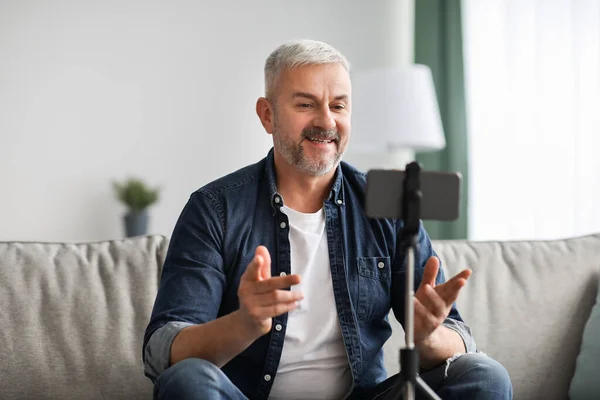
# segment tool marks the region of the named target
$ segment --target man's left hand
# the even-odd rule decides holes
[[[440,326],[447,317],[451,309],[452,305],[456,300],[461,289],[466,283],[472,272],[470,269],[465,269],[451,279],[442,284],[436,285],[436,279],[439,269],[439,259],[436,257],[430,257],[425,266],[422,281],[414,296],[414,340],[416,345],[420,344],[425,340]]]

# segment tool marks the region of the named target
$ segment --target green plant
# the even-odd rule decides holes
[[[135,178],[130,178],[122,182],[113,182],[113,186],[116,192],[117,198],[129,208],[132,212],[138,212],[143,210],[158,201],[159,197],[159,188],[151,188],[144,183],[141,179]]]

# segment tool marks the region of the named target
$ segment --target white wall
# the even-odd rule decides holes
[[[151,209],[151,232],[168,235],[191,192],[209,181],[263,157],[272,144],[254,113],[254,103],[263,92],[262,71],[264,59],[279,43],[292,38],[311,38],[328,42],[343,52],[356,70],[412,60],[412,1],[317,0],[298,2],[276,0],[234,1],[60,1],[4,0],[0,2],[0,240],[74,241],[119,238],[123,236],[120,216],[125,209],[114,199],[110,180],[136,175],[163,187],[161,202]],[[360,168],[367,168],[382,159],[354,157]]]

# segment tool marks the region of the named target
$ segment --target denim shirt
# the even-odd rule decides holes
[[[280,210],[285,201],[277,191],[273,152],[272,148],[266,158],[208,184],[191,195],[175,226],[164,265],[159,288],[149,324],[145,332],[143,353],[146,375],[153,380],[169,366],[170,346],[177,333],[186,326],[205,323],[237,310],[239,306],[237,291],[240,278],[253,258],[257,246],[264,245],[270,251],[272,276],[291,273],[288,217]],[[355,388],[370,387],[386,379],[382,347],[391,334],[388,315],[391,308],[401,324],[404,320],[405,261],[406,252],[400,244],[401,220],[368,218],[364,212],[366,175],[342,161],[337,168],[334,184],[324,204],[331,276],[336,307]],[[281,330],[272,329],[225,365],[221,369],[245,395],[252,399],[267,399],[276,374],[285,338],[287,313],[273,319],[272,326],[281,325]],[[435,254],[426,231],[421,226],[418,240],[420,249],[415,262],[415,291],[421,279],[426,260]],[[474,351],[474,342],[469,329],[462,320],[454,305],[444,325],[460,333],[468,351]],[[439,284],[445,280],[442,268],[436,278]]]

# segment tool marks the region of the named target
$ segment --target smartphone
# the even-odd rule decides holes
[[[421,170],[419,175],[421,196],[420,219],[425,220],[449,221],[457,219],[460,214],[459,208],[460,202],[461,174],[456,172],[427,171]],[[365,206],[365,213],[372,218],[402,218],[403,190],[405,174],[405,170],[372,169],[367,172],[367,180]]]

